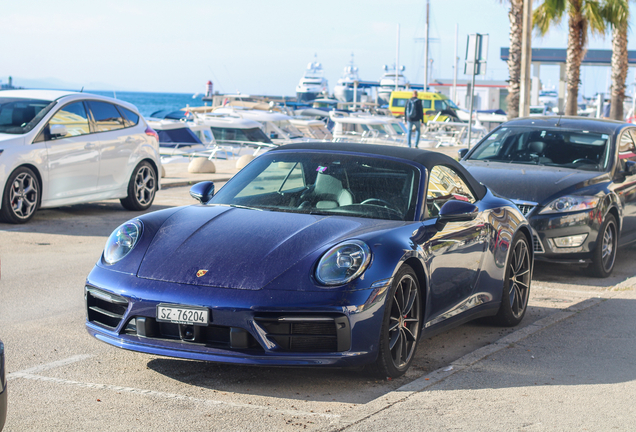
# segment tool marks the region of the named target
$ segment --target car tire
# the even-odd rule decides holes
[[[496,325],[510,327],[518,325],[522,320],[527,309],[532,277],[532,263],[528,240],[523,233],[517,232],[511,245],[506,263],[501,304],[497,314],[490,321]]]
[[[153,203],[157,189],[158,184],[157,177],[157,173],[151,164],[146,161],[142,161],[134,169],[128,184],[127,193],[127,197],[120,200],[121,204],[126,210],[139,211],[147,210]]]
[[[600,278],[605,278],[609,277],[613,270],[615,263],[618,240],[618,232],[616,220],[612,214],[608,214],[605,219],[599,231],[595,248],[593,252],[592,263],[588,269],[592,276]]]
[[[0,210],[0,219],[4,222],[16,224],[20,224],[25,223],[32,219],[41,202],[41,186],[37,177],[32,169],[25,167],[19,167],[11,173],[6,182],[2,198],[2,207]]]
[[[370,369],[376,375],[382,378],[388,377],[395,378],[404,374],[409,368],[413,360],[421,334],[421,327],[423,312],[423,305],[420,287],[416,274],[410,266],[404,265],[393,278],[393,282],[386,298],[384,315],[381,330],[378,356],[375,363]]]

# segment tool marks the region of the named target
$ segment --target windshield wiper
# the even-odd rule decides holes
[[[227,204],[216,203],[210,205],[220,206],[224,206],[236,208],[247,209],[261,211],[264,209],[252,207],[235,204]]]

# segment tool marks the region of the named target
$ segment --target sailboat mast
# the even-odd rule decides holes
[[[394,74],[395,82],[395,91],[399,90],[398,89],[398,81],[399,61],[399,54],[400,34],[400,24],[398,24],[397,27],[397,40],[396,55],[395,76]]]
[[[426,5],[426,12],[425,35],[425,52],[424,57],[425,55],[424,70],[424,90],[426,93],[428,86],[428,76],[429,54],[429,0],[427,0]]]

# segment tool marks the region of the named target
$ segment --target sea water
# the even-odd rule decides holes
[[[90,93],[118,99],[135,105],[141,114],[145,117],[150,117],[152,113],[162,110],[169,110],[174,111],[179,110],[188,106],[203,106],[202,95],[198,94],[184,93],[161,93],[139,92],[88,91],[84,93]]]

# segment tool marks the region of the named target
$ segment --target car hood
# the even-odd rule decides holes
[[[380,229],[385,225],[395,226],[396,222],[366,219],[253,210],[220,206],[190,206],[169,217],[156,233],[146,252],[138,271],[138,277],[143,278],[194,285],[252,290],[260,289],[312,253],[345,239]]]
[[[12,134],[0,133],[0,145],[3,144],[20,144],[24,142],[24,135]]]
[[[573,188],[578,189],[594,183],[607,174],[594,172],[546,166],[474,161],[461,161],[462,165],[480,182],[484,184],[491,190],[499,195],[511,199],[523,200],[542,203],[564,193],[568,193]]]

